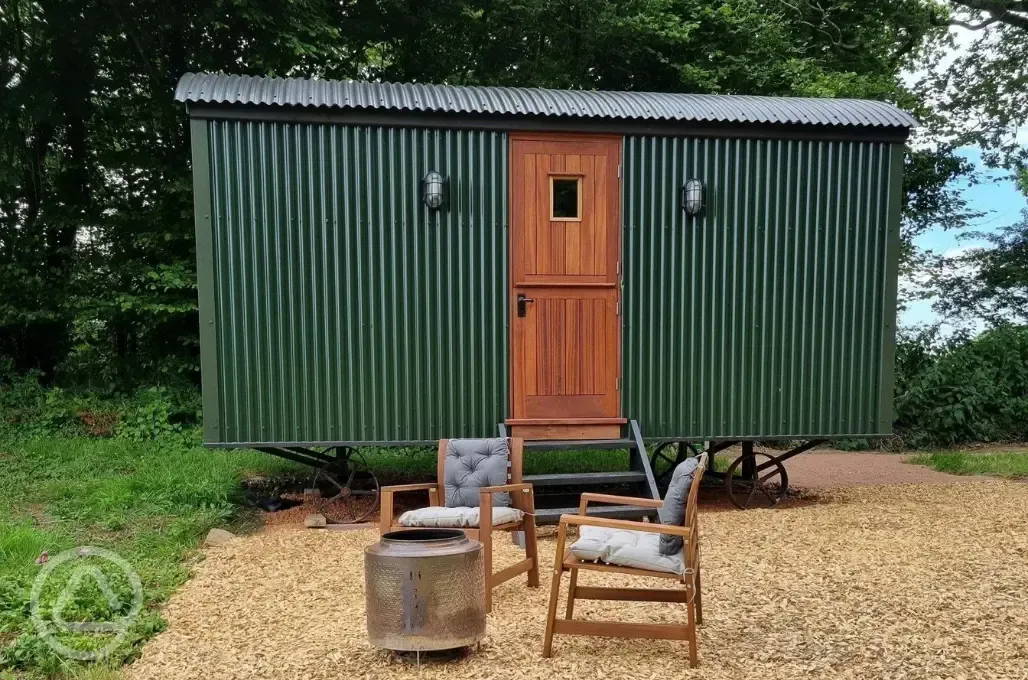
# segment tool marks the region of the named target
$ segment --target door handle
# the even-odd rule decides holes
[[[526,297],[526,295],[520,292],[517,297],[517,313],[518,317],[526,317],[526,303],[535,301],[534,299]]]

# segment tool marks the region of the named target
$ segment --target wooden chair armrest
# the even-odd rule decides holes
[[[580,500],[583,507],[590,502],[601,502],[652,508],[661,508],[663,505],[663,501],[658,499],[654,499],[595,493],[582,493]]]
[[[379,523],[380,531],[384,533],[391,530],[393,519],[393,497],[395,493],[419,491],[428,491],[430,506],[438,506],[438,500],[437,483],[418,483],[413,484],[386,486],[380,488],[380,512]]]
[[[438,486],[435,482],[429,483],[422,483],[399,485],[387,486],[381,487],[380,492],[390,492],[394,493],[399,492],[418,491],[422,491],[434,489]]]
[[[628,520],[622,520],[580,515],[569,515],[565,514],[560,516],[559,524],[564,525],[595,526],[605,528],[639,531],[650,533],[668,534],[688,538],[691,533],[691,528],[683,526],[640,522]]]
[[[516,483],[514,484],[509,484],[485,487],[480,488],[480,494],[489,494],[519,491],[533,493],[533,485],[530,483]]]
[[[514,508],[521,510],[530,515],[534,515],[535,510],[534,503],[534,489],[532,483],[514,483],[480,488],[480,507],[492,506],[491,496],[496,493],[510,492],[512,504]],[[484,513],[480,521],[484,527],[486,519]],[[489,521],[491,525],[491,510]]]

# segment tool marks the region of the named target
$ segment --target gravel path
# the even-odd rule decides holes
[[[793,457],[785,464],[791,486],[801,489],[826,489],[855,486],[869,486],[899,484],[949,484],[966,482],[975,478],[943,473],[922,465],[914,465],[903,462],[910,456],[903,454],[813,451]]]
[[[127,673],[132,680],[331,678],[513,678],[554,680],[558,678],[695,678],[753,680],[824,678],[1025,678],[1028,674],[1028,484],[979,479],[955,485],[910,485],[854,488],[824,493],[819,504],[789,509],[707,513],[702,518],[706,623],[700,633],[701,669],[689,670],[684,642],[556,637],[553,659],[542,660],[540,652],[553,547],[552,537],[539,541],[545,586],[529,591],[520,579],[497,588],[486,644],[468,660],[416,669],[368,646],[364,632],[362,548],[377,538],[374,532],[275,531],[210,548],[194,578],[180,589],[165,609],[170,628],[152,641]],[[634,621],[682,620],[681,605],[583,602],[575,613],[584,617],[611,616]],[[581,583],[648,585],[619,575],[583,574]],[[498,542],[497,568],[516,559],[514,547]]]

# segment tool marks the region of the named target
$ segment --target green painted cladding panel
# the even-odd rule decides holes
[[[219,408],[216,443],[430,440],[448,436],[489,436],[507,411],[506,276],[507,142],[504,133],[242,121],[211,121],[208,128],[215,283],[214,295]],[[420,178],[434,168],[448,178],[448,204],[440,212],[431,212],[420,202]]]
[[[902,147],[883,143],[634,136],[625,138],[623,194],[624,244],[623,414],[640,420],[645,437],[692,438],[840,436],[891,432],[892,349],[895,319],[895,264],[898,253],[898,188]],[[699,218],[688,218],[680,207],[679,188],[692,176],[706,184],[706,208]]]

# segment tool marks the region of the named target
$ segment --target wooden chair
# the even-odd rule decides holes
[[[523,573],[528,572],[527,582],[529,587],[539,587],[539,571],[535,520],[534,493],[531,483],[522,483],[523,438],[508,439],[509,460],[508,465],[508,484],[480,488],[480,519],[478,528],[457,526],[471,538],[480,541],[483,547],[485,579],[485,603],[487,611],[491,611],[493,588]],[[380,491],[381,504],[380,533],[408,528],[395,523],[393,501],[395,493],[417,491],[429,491],[429,506],[442,507],[444,496],[444,462],[450,440],[439,440],[437,463],[437,480],[433,483],[411,484],[383,487]],[[494,532],[511,532],[524,531],[526,558],[493,574],[492,568],[492,545]],[[513,507],[525,513],[520,521],[497,525],[492,524],[493,509],[491,495],[504,492],[510,493]]]
[[[588,493],[582,494],[578,515],[561,515],[560,520],[542,656],[551,657],[553,635],[558,634],[682,640],[688,640],[690,665],[696,668],[698,661],[696,625],[702,622],[702,602],[699,559],[697,498],[707,458],[703,453],[689,489],[683,526],[678,526],[586,516],[589,502],[599,502],[659,509],[663,505],[661,500]],[[568,525],[601,527],[682,536],[685,575],[579,560],[565,547]],[[688,618],[685,624],[660,624],[581,620],[573,618],[575,599],[685,603]],[[676,589],[591,587],[578,585],[578,570],[665,578],[679,581],[684,588]],[[565,571],[571,572],[565,619],[556,619],[561,578]]]

